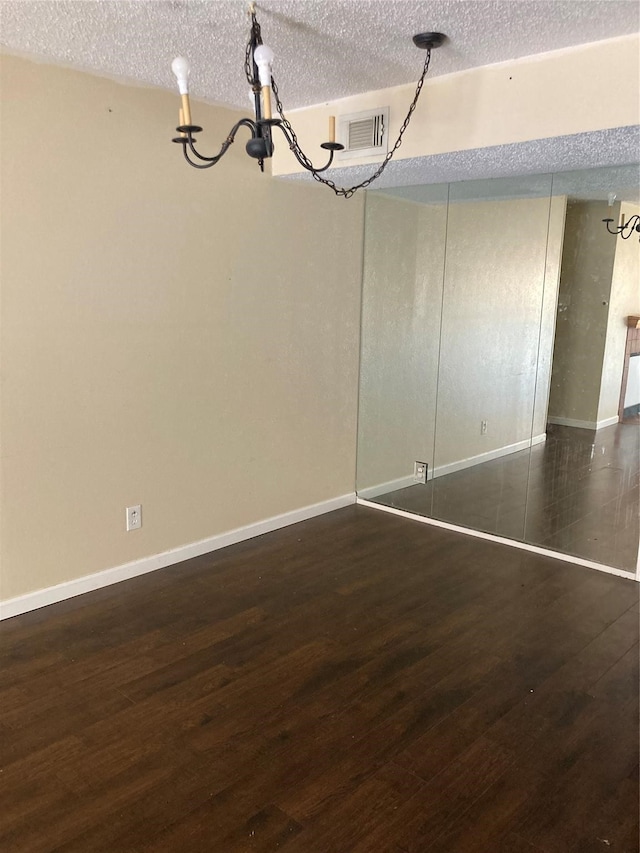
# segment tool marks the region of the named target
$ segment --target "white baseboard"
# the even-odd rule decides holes
[[[617,415],[598,421],[596,427],[597,430],[619,423],[619,417]]]
[[[524,450],[543,442],[546,440],[546,432],[536,436],[531,439],[527,439],[470,457],[436,467],[433,473],[434,479],[443,476],[499,458]]]
[[[178,563],[281,528],[354,504],[356,499],[355,493],[351,493],[282,514],[202,540],[115,567],[0,602],[0,621],[39,608]]]
[[[455,532],[497,543],[538,554],[546,557],[596,570],[635,581],[640,583],[640,559],[636,571],[627,571],[605,565],[575,556],[547,549],[521,541],[460,526],[435,519],[411,513],[407,511],[368,501],[357,497],[356,504],[403,517],[418,522],[446,529]]]
[[[434,468],[430,466],[428,470],[428,480],[442,476],[520,451],[546,441],[546,432],[532,438],[508,445],[451,463]],[[358,497],[368,500],[390,492],[417,485],[416,481],[411,474],[359,490],[357,491]]]
[[[408,475],[370,487],[364,489],[358,490],[358,496],[368,499],[373,498],[386,493],[417,485],[417,482],[412,475]]]
[[[588,421],[559,417],[548,417],[548,422],[552,424],[592,430],[597,430],[619,423],[618,415],[598,421]]]

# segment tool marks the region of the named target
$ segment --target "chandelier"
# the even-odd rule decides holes
[[[640,215],[636,214],[632,216],[625,222],[624,213],[622,216],[621,224],[616,227],[612,230],[609,224],[614,222],[614,219],[610,218],[601,220],[606,224],[608,232],[614,235],[620,235],[623,239],[627,239],[632,236],[634,232],[638,232],[640,235]]]
[[[442,33],[429,32],[413,36],[414,45],[427,51],[423,69],[417,84],[414,97],[394,145],[373,174],[359,184],[349,188],[339,187],[332,181],[322,176],[332,164],[335,152],[343,150],[345,146],[335,141],[335,116],[329,117],[329,140],[320,144],[321,148],[329,152],[327,163],[317,168],[301,148],[291,123],[285,116],[277,85],[272,75],[273,51],[262,42],[260,23],[256,20],[255,5],[251,4],[249,11],[251,26],[245,54],[245,73],[251,89],[255,118],[241,118],[231,129],[217,154],[211,157],[204,156],[196,150],[196,136],[203,128],[192,123],[188,88],[189,64],[185,58],[179,57],[172,62],[172,70],[177,79],[181,100],[178,134],[172,141],[181,145],[185,159],[194,168],[205,169],[216,165],[234,142],[237,132],[244,127],[251,133],[246,145],[247,154],[258,161],[260,168],[264,172],[264,160],[273,156],[274,147],[273,138],[275,129],[281,132],[298,162],[317,181],[331,188],[338,196],[349,198],[359,189],[366,188],[381,175],[399,147],[417,104],[430,63],[431,50],[440,46],[446,38]],[[278,116],[273,118],[271,99],[272,92]]]
[[[602,219],[602,222],[606,224],[607,231],[613,235],[619,235],[624,239],[629,239],[635,231],[640,234],[640,215],[636,214],[632,216],[625,222],[624,214],[622,214],[621,223],[612,230],[609,224],[614,222],[613,218]],[[615,193],[609,193],[608,198],[608,206],[612,208],[617,197]]]

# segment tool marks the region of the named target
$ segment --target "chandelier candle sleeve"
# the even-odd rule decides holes
[[[263,86],[262,89],[263,107],[264,119],[268,120],[272,120],[272,114],[270,92],[271,94],[270,86]]]
[[[335,143],[335,116],[329,116],[329,142]]]
[[[185,125],[190,126],[192,122],[191,120],[190,103],[188,94],[183,94],[181,95],[183,105],[182,110],[183,112]]]

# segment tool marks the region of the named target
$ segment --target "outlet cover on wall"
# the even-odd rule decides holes
[[[428,463],[424,462],[416,461],[414,463],[414,479],[416,482],[426,484],[427,480]]]
[[[141,505],[136,505],[126,508],[126,532],[142,528],[142,522]]]

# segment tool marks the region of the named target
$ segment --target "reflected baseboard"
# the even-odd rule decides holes
[[[427,479],[430,480],[472,467],[493,460],[525,450],[544,442],[546,438],[546,432],[532,438],[500,447],[489,451],[429,469]],[[418,483],[412,475],[407,475],[357,490],[358,497],[369,500],[391,492],[417,485]]]
[[[640,583],[640,564],[635,572],[606,565],[572,555],[530,544],[523,541],[508,538],[453,524],[370,501],[358,496],[356,500],[357,504],[419,522],[446,529],[455,532],[519,549],[547,557],[635,581]]]
[[[532,438],[507,445],[457,461],[436,467],[433,473],[433,477],[437,478],[505,456],[528,449],[545,441],[547,437],[545,432]]]
[[[583,429],[597,430],[619,423],[618,415],[598,421],[586,421],[560,417],[548,417],[548,423],[560,426],[566,426]]]
[[[365,499],[370,499],[378,497],[389,492],[407,488],[418,484],[413,475],[410,475],[377,484],[373,486],[358,490],[357,495]]]

